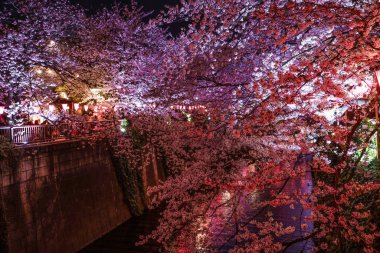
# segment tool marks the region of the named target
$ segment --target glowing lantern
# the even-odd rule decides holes
[[[74,103],[74,109],[77,110],[79,109],[79,103]]]
[[[63,110],[67,111],[69,108],[70,107],[66,104],[62,104],[62,106]]]
[[[89,108],[89,106],[88,105],[84,105],[84,111],[86,111],[87,112]]]
[[[94,112],[97,113],[98,111],[98,107],[96,105],[94,108]]]
[[[68,96],[66,92],[60,92],[59,94],[60,98],[64,99],[68,99]]]
[[[0,104],[0,114],[1,116],[4,112],[5,108],[5,106],[1,106]]]
[[[55,110],[55,106],[53,105],[49,105],[49,111],[52,112]]]

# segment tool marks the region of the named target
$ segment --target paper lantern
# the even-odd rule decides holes
[[[86,111],[87,112],[89,108],[89,106],[88,105],[84,105],[84,111]]]
[[[74,109],[77,110],[79,109],[79,103],[74,103]]]
[[[62,104],[62,106],[63,110],[67,111],[69,108],[70,107],[66,104]]]

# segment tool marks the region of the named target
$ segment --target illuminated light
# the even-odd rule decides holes
[[[54,47],[56,44],[57,43],[53,40],[50,40],[48,44],[48,47]]]
[[[79,109],[79,103],[74,103],[74,109],[77,110]]]
[[[38,74],[42,74],[43,73],[42,69],[38,68],[34,71]]]
[[[84,105],[84,111],[86,111],[87,112],[89,108],[89,106],[88,105]]]
[[[49,111],[52,112],[55,110],[55,106],[53,105],[49,105]]]
[[[230,200],[231,198],[231,193],[228,191],[224,191],[222,194],[222,198],[224,202],[226,202]]]
[[[1,106],[0,104],[0,114],[1,116],[4,112],[5,108],[5,106]]]
[[[62,104],[62,106],[63,110],[67,111],[69,108],[70,107],[66,104]]]
[[[126,133],[127,132],[128,124],[129,126],[128,120],[124,119],[122,119],[120,125],[120,130],[122,133]]]
[[[96,105],[94,108],[94,112],[97,113],[98,111],[98,107]]]
[[[59,95],[62,99],[68,99],[68,96],[66,92],[60,92]]]
[[[75,78],[79,78],[81,76],[79,74],[75,74]]]
[[[48,75],[55,75],[55,72],[51,69],[47,69],[46,72]]]

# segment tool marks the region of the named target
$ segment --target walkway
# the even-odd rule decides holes
[[[68,140],[82,138],[87,137],[97,132],[112,127],[117,127],[115,121],[102,120],[104,121],[75,122],[58,124],[59,125],[30,125],[14,126],[0,127],[0,136],[4,136],[8,140],[16,145],[36,144]]]

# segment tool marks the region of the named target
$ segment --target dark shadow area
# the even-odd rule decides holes
[[[152,231],[156,227],[158,223],[159,214],[159,210],[148,210],[143,213],[143,215],[137,217],[133,217],[110,232],[80,251],[79,253],[127,253],[147,252],[152,253],[159,252],[159,245],[152,243],[142,246],[136,246],[135,244],[139,239],[139,235],[146,235]]]

